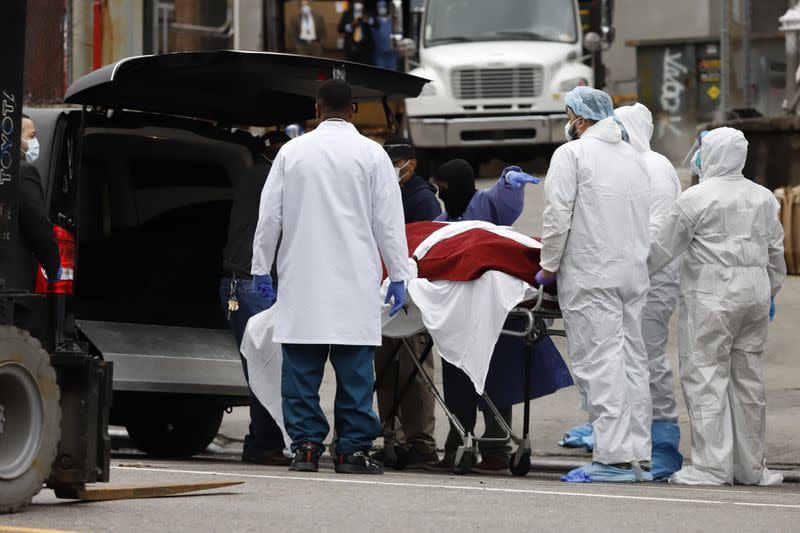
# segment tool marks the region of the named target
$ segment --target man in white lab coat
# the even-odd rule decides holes
[[[269,272],[281,233],[282,237],[277,265],[281,281],[274,341],[283,344],[282,394],[284,419],[294,455],[291,471],[317,471],[329,425],[319,404],[319,389],[328,355],[336,372],[335,427],[336,471],[344,473],[382,473],[382,465],[367,455],[381,428],[372,406],[374,376],[373,359],[375,347],[381,344],[381,255],[391,280],[386,300],[394,299],[393,313],[399,311],[405,300],[405,282],[411,278],[401,196],[393,166],[382,146],[362,136],[349,121],[354,109],[350,87],[344,81],[330,80],[320,85],[316,103],[319,126],[312,132],[292,140],[283,147],[274,162],[262,194],[259,220],[255,235],[252,268],[255,289],[267,297],[272,292]]]

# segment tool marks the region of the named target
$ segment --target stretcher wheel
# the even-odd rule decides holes
[[[509,469],[513,475],[521,477],[526,476],[530,472],[531,466],[531,451],[527,451],[520,454],[519,461],[515,461],[517,454],[513,454],[509,460]]]
[[[457,475],[464,475],[470,472],[472,467],[476,464],[477,460],[476,454],[473,452],[465,452],[462,456],[461,461],[457,463],[454,462],[451,467],[452,472]]]

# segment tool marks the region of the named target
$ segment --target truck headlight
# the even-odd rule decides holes
[[[589,84],[586,78],[579,77],[570,79],[564,81],[559,84],[559,92],[566,93],[579,86],[586,86]]]

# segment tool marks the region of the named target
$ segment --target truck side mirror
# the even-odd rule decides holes
[[[588,52],[593,53],[599,52],[601,50],[603,42],[599,34],[595,32],[590,32],[585,34],[583,43],[584,47]]]

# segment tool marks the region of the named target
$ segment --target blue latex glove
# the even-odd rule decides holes
[[[48,280],[49,284],[53,284],[61,280],[63,276],[63,268],[60,266],[56,274],[53,278]]]
[[[769,312],[769,320],[771,323],[774,319],[776,311],[775,299],[771,297],[771,302]]]
[[[536,184],[541,183],[539,179],[524,172],[520,171],[511,170],[506,174],[505,179],[514,189],[518,190],[522,189],[525,185],[529,183]]]
[[[500,178],[504,180],[508,181],[507,177],[510,172],[522,172],[522,171],[521,167],[517,166],[511,166],[504,168],[501,174]]]
[[[389,316],[391,317],[401,310],[405,304],[406,296],[406,290],[404,281],[395,282],[393,281],[389,284],[384,303],[389,305],[390,299],[393,299],[393,304],[391,309],[389,312]]]
[[[252,285],[252,290],[263,298],[268,301],[270,305],[275,301],[275,293],[271,276],[269,275],[254,275]]]
[[[553,277],[552,279],[544,280],[542,271],[541,270],[535,274],[535,282],[541,287],[545,287],[550,286],[556,283],[558,277]]]

